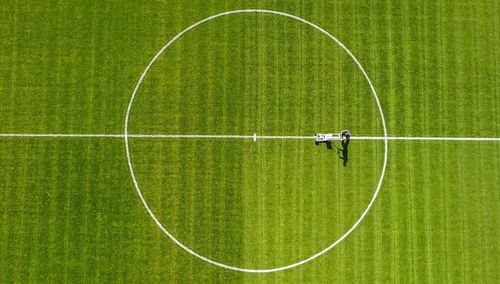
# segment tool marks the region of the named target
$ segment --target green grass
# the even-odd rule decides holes
[[[359,227],[339,245],[316,260],[285,272],[259,275],[230,271],[205,263],[179,248],[155,225],[140,202],[130,176],[122,138],[5,138],[0,139],[0,282],[316,282],[499,282],[500,158],[500,142],[442,142],[390,141],[387,173],[378,199]],[[273,9],[297,15],[320,25],[342,41],[362,63],[378,91],[390,136],[500,137],[500,112],[498,50],[500,35],[497,1],[438,1],[153,1],[139,4],[135,1],[55,2],[10,1],[0,6],[0,133],[123,133],[126,108],[137,79],[156,52],[173,36],[192,23],[222,11],[249,8]],[[356,220],[372,196],[382,167],[383,142],[351,141],[346,168],[334,153],[307,141],[265,141],[194,139],[186,141],[132,138],[130,144],[136,176],[148,204],[168,230],[196,252],[227,264],[250,268],[269,268],[304,259],[335,241]],[[248,14],[220,18],[200,26],[183,36],[156,62],[141,87],[131,112],[130,133],[310,135],[317,131],[336,131],[347,127],[356,135],[379,135],[383,133],[377,108],[368,86],[354,64],[340,48],[312,28],[277,16]]]

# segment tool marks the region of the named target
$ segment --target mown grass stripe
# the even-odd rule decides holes
[[[481,241],[484,240],[485,233],[476,232],[482,229],[475,226],[470,226],[471,230],[471,238],[480,239],[479,246],[476,246],[474,241],[469,240],[470,255],[470,267],[487,267],[488,265],[485,261],[486,257],[482,257],[482,253],[477,253],[483,245]],[[483,44],[481,44],[480,33],[476,32],[481,30],[479,25],[479,21],[473,21],[473,30],[475,31],[471,36],[473,39],[475,51],[472,58],[472,73],[475,78],[480,78],[481,60],[486,52],[482,51]],[[486,125],[484,118],[487,116],[477,113],[472,114],[474,123],[474,129],[482,129],[481,125]],[[479,147],[477,154],[480,162],[480,167],[474,168],[474,177],[480,176],[480,172],[485,160],[486,160],[482,152],[482,147]],[[481,214],[482,210],[478,210],[473,214],[467,214],[473,218],[472,224],[482,224],[486,218]],[[472,87],[474,88],[473,92],[479,94],[483,93],[483,89],[487,89],[482,86],[483,80],[473,80],[475,81]],[[474,6],[472,10],[473,18],[478,19],[485,16],[481,13],[480,8],[484,6],[484,4]],[[479,110],[480,106],[480,96],[472,96],[474,108]],[[474,269],[469,269],[469,279],[476,279],[479,277]],[[482,199],[479,194],[472,195],[474,204],[480,204]],[[481,192],[485,190],[484,182],[480,181],[480,190]],[[466,208],[470,210],[470,206]]]
[[[360,283],[366,281],[365,276],[366,278],[365,272],[364,274],[365,269],[361,263],[361,257],[360,257],[363,253],[363,242],[366,238],[365,232],[360,232],[360,234],[355,238],[354,242],[355,246],[354,251],[354,260],[351,265],[354,281]],[[361,26],[359,23],[359,9],[360,3],[356,3],[353,8],[354,12],[351,29],[353,34],[360,36],[360,30]],[[359,208],[361,195],[358,191],[354,196],[353,201],[355,208]],[[353,175],[353,180],[358,181],[359,179],[360,169],[356,168]],[[359,51],[361,44],[357,41],[352,42],[352,49]],[[357,107],[354,114],[356,122],[360,120],[360,114],[361,110]],[[355,93],[358,93],[360,89],[358,81],[355,81],[352,87]]]
[[[17,41],[18,37],[19,19],[18,3],[15,0],[12,13],[8,14],[13,19],[9,19],[12,23],[13,27],[4,29],[11,32],[4,35],[9,36],[11,40],[10,42],[11,48],[8,53],[9,53],[10,62],[7,75],[10,75],[8,87],[1,85],[2,89],[2,92],[10,92],[9,100],[5,104],[10,106],[6,110],[14,110],[15,106],[14,99],[17,92],[17,76],[19,60],[18,55]],[[16,243],[11,244],[8,240],[14,238],[15,230],[14,222],[9,215],[6,209],[3,216],[4,222],[4,226],[3,233],[2,232],[4,248],[2,255],[4,260],[3,264],[14,263],[13,259],[8,256],[11,256],[10,251],[14,250]],[[15,266],[8,267],[10,266],[5,265],[6,269],[2,269],[2,277],[5,282],[14,282]],[[4,203],[8,200],[17,200],[17,192],[12,192],[8,190],[4,190]],[[15,116],[11,115],[10,114],[4,122],[7,125],[11,127],[15,124]],[[6,159],[9,163],[6,165],[17,165],[13,162],[12,155],[6,155],[1,159]],[[8,176],[4,182],[9,182],[10,178]],[[9,45],[5,44],[6,51]],[[8,18],[4,19],[7,23]],[[4,208],[8,208],[6,205]]]
[[[369,281],[382,282],[382,274],[379,266],[382,262],[383,257],[382,252],[384,249],[384,238],[383,234],[377,234],[375,237],[371,236],[373,241],[367,243],[372,246],[374,251],[374,256],[370,265],[372,268],[373,273]],[[379,48],[373,48],[370,53],[370,60],[371,66],[367,68],[369,73],[375,75],[370,78],[377,82],[386,76],[386,70],[381,67],[382,65],[380,61]],[[370,28],[375,30],[379,29],[377,20],[375,16],[379,11],[375,2],[371,1],[367,3],[368,14],[367,17],[367,22]],[[372,176],[376,176],[379,174],[378,161],[378,153],[376,145],[378,141],[371,141],[369,146],[371,150],[370,152],[372,156],[372,166],[371,168]],[[382,223],[384,216],[384,210],[374,210],[372,216],[374,220],[373,227],[375,231],[382,232]],[[369,33],[366,41],[372,46],[376,46],[375,43],[380,35],[379,33]],[[366,116],[365,118],[366,124],[371,125],[372,129],[377,129],[377,125],[380,125],[380,121],[378,121],[371,119],[366,120]],[[371,105],[366,111],[370,113],[370,117],[377,117],[377,109]]]
[[[443,207],[445,208],[444,213],[444,224],[445,228],[444,232],[445,238],[445,251],[444,249],[446,273],[444,277],[448,283],[454,282],[453,277],[454,273],[453,268],[453,263],[451,255],[452,249],[450,243],[452,238],[451,234],[454,227],[451,224],[450,200],[452,200],[450,194],[450,187],[444,187],[444,197],[442,200]],[[454,70],[457,68],[451,68],[450,64],[454,64],[453,60],[450,61],[455,51],[449,37],[443,37],[443,55],[445,51],[447,56],[442,56],[440,57],[446,59],[444,62],[447,68],[444,70],[450,69]],[[453,77],[447,75],[447,73],[443,76],[444,86],[447,87],[446,90],[450,90],[455,89],[454,84]],[[447,162],[445,169],[444,184],[451,184],[450,173],[451,165]],[[449,144],[444,144],[443,160],[449,161],[448,157],[449,149]],[[449,135],[449,127],[447,123],[443,125],[445,135]],[[447,117],[451,117],[449,107],[445,107],[444,111]],[[442,8],[447,11],[451,11],[451,7],[447,5]],[[443,21],[443,23],[452,26],[451,20],[449,21]]]
[[[465,217],[464,203],[467,192],[465,191],[466,185],[464,178],[465,169],[464,168],[465,159],[462,156],[458,157],[458,181],[460,185],[458,201],[459,231],[458,238],[460,250],[460,255],[461,261],[458,265],[460,272],[460,281],[467,284],[469,259],[468,250],[467,236],[469,232]],[[468,96],[470,96],[470,91],[469,84],[467,83],[468,73],[462,68],[460,68],[455,77],[457,97],[457,106],[454,110],[457,122],[458,129],[462,132],[466,130],[467,126],[464,120],[460,119],[468,110]],[[466,47],[459,47],[455,46],[456,50],[456,61],[459,66],[471,66],[471,59]],[[456,31],[454,34],[456,40],[460,40],[464,38],[469,38],[470,34]],[[469,11],[463,11],[456,8],[455,7],[456,14],[468,18],[469,18],[470,8]],[[455,24],[460,28],[470,24],[464,20]],[[464,150],[461,144],[459,149]]]
[[[406,198],[406,203],[408,208],[407,212],[408,228],[406,232],[406,259],[408,262],[408,270],[407,281],[418,282],[418,276],[416,271],[417,267],[417,261],[415,258],[415,236],[418,232],[414,229],[415,219],[414,205],[413,172],[411,167],[413,162],[411,149],[409,147],[405,147],[404,156],[405,154],[405,159],[409,161],[408,165],[409,169],[406,178],[408,186],[408,194]],[[411,30],[408,22],[403,23],[402,32],[402,55],[406,63],[412,58],[413,54],[412,55],[413,50],[409,48],[411,35]],[[408,70],[404,71],[402,78],[404,86],[403,93],[408,93],[410,88],[412,87],[411,81],[412,79],[409,74]],[[401,113],[404,118],[404,129],[412,129],[412,112],[405,112]],[[411,13],[408,2],[402,5],[402,14],[404,18],[411,19]],[[410,65],[406,65],[405,69],[409,68]]]
[[[11,198],[11,192],[8,190],[3,190],[3,197],[0,201],[0,212],[2,220],[0,224],[1,236],[0,250],[1,252],[0,257],[3,263],[8,263],[9,257],[8,259],[9,243],[8,241],[10,233],[10,217],[8,213],[8,202]],[[8,166],[13,164],[13,158],[14,156],[12,152],[10,155],[4,155],[0,160],[0,164],[2,169],[9,169],[12,173],[12,166]],[[5,185],[9,185],[13,184],[11,174],[5,174],[3,171],[0,175],[1,179]],[[9,267],[5,267],[0,274],[0,282],[7,282],[9,273],[10,275]],[[0,143],[0,149],[4,149],[7,143],[3,142],[4,143]]]
[[[95,217],[94,213],[95,209],[92,203],[94,196],[91,191],[95,184],[95,180],[92,162],[86,161],[82,167],[85,176],[84,181],[87,184],[83,199],[83,208],[85,212],[93,212],[90,214],[83,215],[83,233],[81,234],[85,246],[82,246],[83,271],[82,272],[85,278],[89,278],[92,271],[92,267],[96,266],[90,254],[96,252],[91,250],[95,244],[90,239],[90,234],[93,233],[90,223],[91,222],[90,218]],[[89,82],[88,92],[89,91],[90,104],[94,109],[94,102],[92,101],[95,96],[95,86],[98,85],[99,78],[96,79],[96,49],[92,48],[90,51]],[[98,32],[96,27],[97,23],[97,2],[95,2],[91,9],[92,11],[92,15],[89,20],[91,28],[91,36],[90,43],[92,47],[96,46]],[[95,153],[93,147],[87,146],[85,151],[88,157],[95,155],[100,156],[99,153]],[[94,123],[92,116],[88,116],[86,119],[85,127],[88,128]]]
[[[447,198],[445,185],[447,184],[446,173],[447,168],[443,158],[441,159],[439,164],[441,169],[443,169],[442,180],[438,196],[439,214],[438,213],[442,232],[439,241],[439,250],[442,251],[443,256],[441,256],[439,264],[441,273],[438,278],[449,283],[447,271],[449,271],[448,265],[447,246],[447,235],[444,229],[447,224]],[[436,72],[437,80],[437,97],[446,97],[447,76],[446,59],[447,52],[445,38],[445,25],[446,19],[443,17],[437,17],[437,24],[439,28],[436,33],[437,41],[437,62],[437,67],[439,72]],[[435,12],[437,16],[447,9],[443,0],[438,0]],[[437,106],[442,117],[440,119],[442,121],[446,114],[445,105],[443,101],[439,100]],[[447,134],[446,124],[444,122],[440,127],[441,132]],[[446,153],[446,147],[444,144],[439,146],[440,153]]]
[[[425,15],[429,14],[431,10],[436,10],[435,6],[430,7],[425,3],[420,6],[420,11],[419,15],[420,19],[419,24],[422,30],[423,38],[420,42],[419,47],[421,52],[420,57],[420,63],[423,68],[423,72],[420,73],[420,78],[422,86],[422,94],[434,93],[434,88],[431,90],[429,86],[430,81],[433,86],[437,86],[432,81],[433,77],[428,72],[432,69],[428,66],[429,62],[435,63],[435,61],[429,59],[433,55],[429,53],[426,46],[432,37],[432,35],[429,31],[429,24],[431,24],[435,27],[436,23],[429,23],[429,21],[425,20]],[[434,273],[432,248],[433,246],[434,232],[432,228],[432,197],[433,191],[428,192],[423,192],[423,202],[422,211],[426,213],[423,214],[425,232],[424,255],[425,266],[423,268],[425,276],[425,281],[432,282]],[[420,110],[424,127],[423,133],[428,134],[434,123],[429,119],[432,114],[426,111],[430,107],[429,100],[429,96],[423,95],[423,101]],[[430,173],[431,166],[430,159],[431,147],[424,147],[422,166],[421,173]],[[423,183],[426,187],[433,188],[433,182],[429,179],[429,175],[425,174],[423,179]]]
[[[213,103],[215,90],[221,94],[219,103],[222,107],[222,111],[224,114],[225,104],[224,90],[216,90],[214,84],[215,70],[214,66],[221,48],[216,49],[212,48],[213,42],[219,37],[215,37],[214,24],[210,23],[203,28],[207,28],[207,35],[201,47],[206,50],[201,53],[202,57],[209,59],[204,67],[207,78],[207,84],[204,88],[207,93],[200,101],[206,111],[209,115],[204,119],[197,119],[195,123],[199,126],[195,129],[209,129],[212,123],[214,112],[214,105]],[[191,203],[198,204],[197,195],[204,200],[208,200],[201,209],[209,215],[215,217],[206,219],[206,226],[194,230],[195,239],[200,239],[204,237],[208,237],[208,242],[206,246],[210,252],[215,251],[219,251],[217,248],[220,241],[224,236],[216,238],[213,233],[213,229],[216,225],[217,221],[216,214],[224,200],[214,203],[211,191],[201,191],[197,194],[193,192]],[[206,184],[207,174],[208,169],[205,167],[199,167],[199,171],[196,176],[197,180],[196,185]],[[209,157],[212,157],[211,152],[211,145],[204,150],[205,155],[198,156],[197,160],[202,164],[206,164],[210,165]],[[219,157],[226,157],[225,151],[219,153]],[[224,80],[223,76],[217,74],[218,80]],[[208,13],[213,14],[211,7],[207,7]],[[221,179],[220,183],[223,184],[226,178]],[[221,163],[220,166],[225,168],[225,163]],[[217,258],[215,253],[211,258]],[[225,19],[218,19],[222,22]],[[230,175],[229,171],[226,175]],[[223,45],[222,49],[226,48]],[[220,23],[218,25],[224,25]],[[195,189],[194,191],[199,191]]]
[[[272,27],[275,31],[282,30],[283,32],[283,39],[277,36],[275,38],[272,42],[272,48],[275,52],[273,58],[273,66],[274,80],[272,80],[274,99],[275,108],[274,112],[279,114],[274,123],[276,129],[283,129],[283,125],[284,115],[282,111],[280,111],[283,106],[281,105],[279,100],[280,96],[277,94],[281,94],[286,89],[286,81],[284,87],[281,81],[279,80],[281,77],[275,74],[283,74],[286,70],[285,63],[280,62],[279,58],[283,58],[284,54],[280,49],[280,41],[284,39],[287,39],[286,21],[280,21],[280,19],[274,19]],[[274,171],[274,176],[277,176],[280,185],[284,184],[284,180],[285,176],[284,169],[285,164],[283,152],[285,151],[285,143],[281,142],[275,148],[275,152],[281,154],[277,156],[277,166]],[[284,216],[287,216],[283,209],[282,202],[286,197],[284,192],[278,191],[274,200],[275,204],[280,204],[278,215],[273,225],[275,229],[283,227]],[[283,230],[278,230],[276,238],[276,254],[281,256],[285,254],[285,249],[281,244],[285,243]],[[288,41],[284,40],[285,47],[287,42]],[[284,29],[280,27],[284,25]]]
[[[390,229],[393,233],[390,238],[391,245],[390,250],[392,255],[386,256],[389,261],[390,270],[390,277],[392,282],[399,282],[399,254],[397,253],[399,246],[399,234],[397,230],[398,219],[397,194],[391,191],[390,196],[390,218],[391,222]],[[384,29],[384,38],[387,43],[386,53],[384,62],[395,62],[395,53],[396,49],[394,44],[395,40],[395,34],[393,33],[394,27],[393,15],[392,7],[389,2],[384,2],[384,14],[388,16],[384,18],[384,25],[388,27]],[[396,78],[396,71],[394,65],[386,63],[384,70],[388,77],[387,95],[385,100],[387,106],[384,108],[387,109],[389,114],[394,112],[396,109],[394,98]],[[393,163],[389,163],[388,172],[394,173],[394,169],[395,165]],[[388,119],[388,126],[390,130],[393,123]],[[387,183],[392,184],[393,176]],[[393,149],[390,154],[394,153]]]

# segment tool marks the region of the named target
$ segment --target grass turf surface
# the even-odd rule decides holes
[[[131,185],[122,139],[24,139],[0,138],[0,281],[206,281],[396,281],[499,282],[498,244],[500,144],[495,142],[390,142],[388,171],[379,198],[363,222],[343,243],[318,259],[293,270],[265,275],[244,274],[217,268],[191,256],[170,242],[147,215]],[[498,3],[490,0],[476,4],[465,1],[361,1],[341,2],[249,1],[149,2],[141,4],[125,1],[36,4],[14,0],[0,7],[0,73],[3,79],[0,83],[0,133],[122,133],[126,107],[135,83],[149,60],[169,39],[188,25],[220,11],[247,8],[273,9],[301,16],[323,27],[347,45],[365,67],[379,94],[391,136],[500,136],[497,51],[499,31]],[[131,147],[139,181],[153,209],[179,239],[208,256],[238,266],[261,268],[297,261],[332,242],[352,221],[369,200],[381,166],[381,142],[352,142],[348,167],[343,167],[334,154],[307,141],[187,141],[132,140]],[[309,135],[316,131],[350,127],[354,134],[381,135],[381,129],[373,99],[358,72],[339,49],[306,27],[284,19],[269,16],[237,15],[213,21],[186,35],[152,69],[133,108],[130,130],[136,133],[189,133],[216,134]]]

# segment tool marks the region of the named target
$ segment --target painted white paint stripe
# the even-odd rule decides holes
[[[477,137],[410,137],[412,136],[404,137],[394,137],[388,136],[387,138],[383,137],[381,137],[375,136],[377,137],[369,136],[351,136],[352,141],[353,140],[386,140],[384,139],[391,140],[416,141],[500,141],[500,138]]]
[[[78,138],[80,137],[83,138],[91,137],[96,138],[124,138],[124,134],[69,134],[51,133],[47,134],[29,133],[0,133],[0,137],[29,138],[38,138],[36,137],[45,138],[71,138],[69,137]]]
[[[222,139],[252,139],[254,142],[258,139],[296,139],[294,140],[301,139],[314,139],[314,136],[260,136],[255,134],[253,135],[195,135],[185,134],[155,135],[131,134],[128,135],[129,138],[187,138],[200,138],[205,139],[203,138]]]
[[[315,139],[315,137],[313,136],[257,136],[258,139],[296,139],[294,140],[303,139]]]
[[[129,134],[128,137],[131,138],[166,138],[164,139],[173,138],[188,138],[215,139],[254,139],[255,135],[209,135],[187,134],[160,134],[156,135],[142,134]]]
[[[207,139],[252,139],[255,141],[258,139],[272,139],[311,140],[316,138],[313,136],[284,136],[266,135],[260,136],[255,133],[252,135],[214,135],[192,134],[128,134],[129,138],[143,138],[166,139],[172,139],[181,138],[188,139],[192,138]],[[388,137],[386,138],[382,136],[351,136],[351,140],[386,140],[419,141],[500,141],[500,138],[488,137],[413,137],[409,136],[405,137]],[[49,133],[45,134],[33,133],[0,133],[0,137],[27,138],[79,138],[124,138],[125,134],[71,134]]]

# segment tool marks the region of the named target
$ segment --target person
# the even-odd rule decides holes
[[[350,139],[350,131],[346,129],[347,130],[343,130],[341,133],[342,137],[342,143],[343,143]]]
[[[343,130],[341,133],[342,137],[342,141],[341,142],[342,146],[341,153],[342,154],[340,158],[343,160],[343,165],[346,166],[347,166],[348,160],[349,159],[348,154],[348,148],[350,140],[350,131],[348,130]]]

